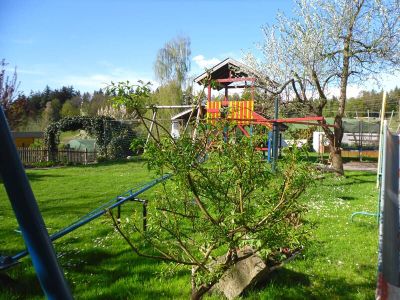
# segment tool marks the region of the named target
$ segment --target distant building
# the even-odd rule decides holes
[[[43,132],[12,132],[12,134],[16,147],[28,147],[36,141],[34,140],[38,140],[38,139],[42,140],[44,137],[44,136]]]

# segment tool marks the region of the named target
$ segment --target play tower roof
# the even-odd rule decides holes
[[[223,82],[227,84],[237,81],[240,79],[243,81],[248,81],[251,72],[251,76],[254,76],[255,72],[251,71],[249,67],[248,67],[242,63],[231,58],[227,58],[214,66],[194,79],[194,83],[195,82],[201,85],[205,85],[205,79],[214,80],[221,82],[220,80],[224,80]],[[223,88],[223,86],[219,85],[216,88],[219,90]]]

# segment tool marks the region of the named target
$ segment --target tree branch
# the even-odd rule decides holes
[[[138,248],[134,246],[132,242],[130,240],[121,229],[118,223],[113,215],[111,210],[107,211],[112,220],[114,227],[120,234],[128,244],[135,253],[139,256],[154,259],[162,260],[176,263],[186,265],[197,265],[196,263],[183,261],[184,260],[180,260],[165,256],[160,256],[144,254],[145,253],[140,252]]]

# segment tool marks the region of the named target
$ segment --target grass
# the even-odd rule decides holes
[[[65,144],[69,142],[71,140],[77,138],[77,135],[79,135],[80,131],[78,130],[74,131],[69,131],[61,132],[60,135],[60,143]]]
[[[346,172],[346,178],[331,177],[319,182],[304,195],[309,211],[307,218],[314,226],[310,234],[310,242],[303,255],[273,274],[263,289],[254,291],[248,295],[249,299],[352,299],[374,299],[374,294],[376,278],[377,250],[377,218],[357,215],[352,223],[349,218],[353,212],[360,211],[376,212],[377,192],[375,186],[376,174],[364,172]]]
[[[267,283],[252,290],[242,299],[374,299],[377,250],[377,224],[375,218],[359,216],[351,223],[349,219],[352,212],[362,210],[375,211],[377,195],[374,174],[363,172],[347,172],[345,178],[329,177],[323,181],[319,181],[304,195],[303,200],[309,209],[307,220],[311,225],[310,242],[301,256],[272,274]],[[166,271],[169,267],[162,263],[137,257],[113,230],[110,219],[106,217],[101,217],[55,242],[55,246],[60,262],[76,299],[189,299],[189,272],[181,271],[172,276]],[[128,162],[76,167],[35,170],[26,170],[49,232],[52,233],[122,192],[130,188],[154,178],[140,162]],[[0,273],[0,299],[42,299],[43,295],[29,259],[25,258],[19,266]],[[5,254],[12,254],[24,248],[21,236],[15,231],[18,227],[3,187],[0,183],[0,253]],[[123,218],[128,216],[135,209],[140,211],[140,206],[128,202],[123,208]],[[142,197],[154,201],[154,194],[151,190]]]

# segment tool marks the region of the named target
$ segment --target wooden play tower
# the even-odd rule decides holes
[[[225,118],[236,123],[242,131],[244,125],[259,124],[272,128],[273,124],[293,123],[306,125],[321,126],[333,126],[327,124],[322,116],[312,116],[291,118],[279,119],[276,115],[274,119],[268,119],[254,111],[254,95],[255,83],[258,78],[253,75],[257,72],[249,73],[250,68],[239,62],[231,58],[227,58],[207,71],[195,78],[194,81],[200,85],[207,85],[207,94],[206,117],[208,123],[215,123],[223,117],[224,112],[226,112]],[[236,88],[246,88],[250,90],[250,100],[229,100],[229,90]],[[219,91],[224,90],[224,95],[223,99],[212,99],[212,89]]]
[[[241,63],[230,58],[228,58],[223,61],[212,68],[208,71],[195,78],[195,82],[201,85],[207,84],[207,95],[206,116],[207,122],[213,124],[223,117],[224,112],[226,112],[225,118],[235,122],[239,126],[261,122],[265,122],[268,120],[254,112],[254,84],[256,80],[256,77],[251,77],[246,71],[246,67]],[[237,88],[241,89],[245,88],[250,90],[250,99],[246,100],[229,100],[229,90]],[[219,91],[224,90],[224,94],[223,99],[212,100],[212,89],[215,89]]]

